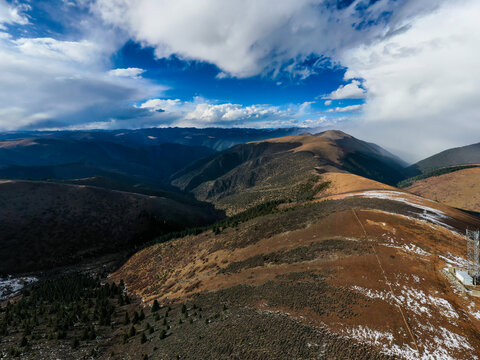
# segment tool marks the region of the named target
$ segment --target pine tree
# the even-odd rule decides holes
[[[27,338],[24,336],[23,336],[20,343],[20,346],[23,347],[27,346],[28,344]]]
[[[135,310],[133,317],[133,321],[132,319],[133,324],[137,324],[139,321],[139,315]]]
[[[125,312],[124,323],[124,325],[128,325],[130,323],[130,319],[128,313],[129,312]]]
[[[157,312],[160,308],[158,301],[155,299],[152,306],[151,311],[153,312]]]
[[[132,325],[129,332],[129,337],[134,337],[136,334],[136,330],[134,326]]]

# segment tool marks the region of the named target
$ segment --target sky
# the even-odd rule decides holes
[[[178,126],[211,127],[254,127],[258,128],[301,127],[316,129],[337,128],[368,141],[375,142],[409,161],[414,161],[451,147],[480,142],[480,1],[473,0],[174,0],[0,0],[0,131],[56,129],[105,129]]]

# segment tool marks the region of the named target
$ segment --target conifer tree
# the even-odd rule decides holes
[[[160,308],[158,301],[155,299],[152,306],[151,311],[153,312],[157,312]]]

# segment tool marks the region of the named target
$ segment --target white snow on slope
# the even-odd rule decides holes
[[[450,264],[458,267],[465,268],[469,268],[473,266],[473,263],[470,261],[458,256],[456,256],[450,253],[446,253],[448,257],[440,255],[438,256]]]
[[[432,310],[437,311],[443,316],[448,319],[458,319],[459,316],[450,303],[445,299],[428,294],[421,290],[405,286],[400,288],[394,284],[390,284],[395,286],[393,297],[389,291],[374,290],[358,286],[352,286],[351,289],[364,295],[372,299],[380,299],[392,304],[397,304],[408,310],[413,312],[418,315],[423,315],[428,317],[432,317]]]
[[[444,212],[435,208],[424,204],[430,201],[417,196],[397,191],[387,190],[369,190],[371,191],[366,191],[348,194],[345,194],[344,197],[361,197],[381,199],[390,200],[400,202],[422,210],[425,212],[422,216],[425,220],[430,222],[447,228],[453,230],[451,226],[445,223],[444,220],[450,218]]]
[[[6,278],[0,278],[0,300],[4,300],[19,293],[22,288],[26,285],[37,281],[38,279],[34,277],[20,277],[16,278],[9,276]]]
[[[436,360],[438,359],[447,360],[468,359],[475,360],[479,357],[474,354],[474,350],[466,338],[443,327],[436,328],[429,326],[432,338],[424,344],[419,344],[420,352],[413,348],[408,344],[399,345],[395,343],[393,334],[389,332],[375,330],[365,326],[357,326],[344,329],[343,335],[347,337],[363,343],[369,344],[379,348],[381,352],[387,355],[408,360]],[[452,351],[462,355],[462,357],[453,357]]]

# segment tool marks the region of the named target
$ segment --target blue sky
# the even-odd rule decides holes
[[[0,130],[45,129],[135,128],[151,126],[211,126],[340,128],[364,139],[373,141],[413,159],[451,146],[480,141],[473,135],[478,130],[480,107],[476,94],[479,90],[478,53],[478,2],[471,0],[457,1],[433,0],[275,0],[180,0],[173,2],[165,0],[0,0],[0,121]],[[431,135],[421,145],[412,140],[419,132]]]

